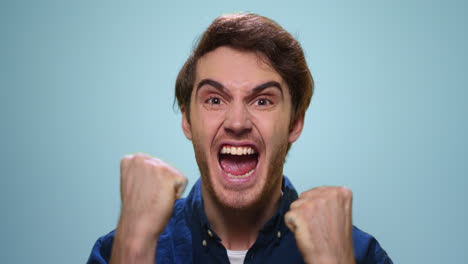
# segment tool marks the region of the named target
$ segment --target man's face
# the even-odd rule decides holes
[[[195,81],[191,97],[190,124],[187,120],[183,110],[183,127],[185,135],[193,142],[196,158],[201,174],[203,195],[228,208],[249,208],[261,205],[280,193],[283,166],[288,144],[293,142],[299,137],[303,124],[303,117],[290,126],[291,100],[289,89],[279,74],[257,53],[239,51],[228,47],[221,47],[206,54],[198,61]]]

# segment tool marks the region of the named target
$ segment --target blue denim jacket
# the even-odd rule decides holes
[[[221,245],[221,240],[211,228],[207,220],[204,209],[201,192],[201,182],[198,180],[187,197],[176,201],[173,214],[165,230],[158,240],[156,252],[156,260],[158,264],[167,263],[229,263],[226,249]],[[288,179],[284,177],[282,189],[283,193],[277,213],[264,226],[260,231],[254,245],[248,250],[244,263],[305,263],[296,245],[293,233],[289,231],[284,222],[284,215],[289,209],[290,204],[299,196]],[[386,253],[380,246],[376,239],[353,226],[353,241],[356,264],[366,264],[375,263],[382,264],[393,263]],[[115,230],[98,239],[93,248],[87,264],[109,263]]]

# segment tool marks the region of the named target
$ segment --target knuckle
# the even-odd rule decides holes
[[[298,200],[294,201],[294,202],[290,204],[290,208],[291,210],[299,207],[301,202],[299,201],[301,200]]]
[[[339,199],[342,195],[343,194],[341,188],[339,187],[334,187],[331,191],[332,194],[334,198],[338,198]]]
[[[125,156],[120,160],[120,164],[121,168],[125,168],[131,160],[131,157],[129,156]]]
[[[340,187],[328,187],[325,193],[325,195],[329,199],[335,200],[333,199],[339,199],[341,195],[341,191]]]
[[[323,209],[315,204],[308,204],[310,205],[306,205],[306,207],[302,210],[300,211],[300,215],[304,217],[306,219],[311,219],[316,215],[320,213]]]
[[[156,175],[161,179],[165,181],[173,181],[175,177],[174,178],[174,174],[172,171],[170,167],[169,167],[165,164],[158,164],[153,166],[153,170]]]
[[[164,164],[164,162],[158,158],[150,156],[147,156],[147,158],[151,160],[153,162],[157,164],[162,164],[160,163]]]
[[[133,156],[134,155],[126,155],[122,157],[121,162],[127,162],[131,160],[132,160]]]
[[[328,204],[328,199],[325,197],[321,197],[314,200],[314,203],[309,204],[308,209],[309,207],[309,211],[310,210],[316,207],[322,207],[326,206],[327,202]]]
[[[299,213],[297,214],[303,214],[305,212],[313,210],[314,205],[313,207],[312,203],[305,203],[303,204],[295,210]]]
[[[166,172],[166,173],[172,175],[170,176],[182,182],[189,180],[184,176],[175,168],[168,164],[165,164]]]
[[[146,154],[142,153],[137,153],[133,155],[133,159],[137,161],[143,161],[147,159],[149,157]]]
[[[126,155],[128,156],[124,156],[120,161],[120,169],[121,173],[125,174],[124,172],[128,170],[130,166],[132,160],[132,156],[130,155]]]
[[[316,191],[315,187],[314,189],[312,189],[305,191],[300,194],[299,199],[306,199],[312,195],[314,195],[312,194]]]
[[[352,191],[349,188],[345,187],[340,187],[340,192],[343,197],[348,200],[351,199],[352,199],[353,195]]]
[[[121,163],[129,163],[134,157],[134,155],[126,155],[121,158]]]
[[[167,177],[171,175],[171,171],[169,167],[167,165],[163,164],[157,164],[159,165],[155,165],[154,167],[161,175],[162,176]]]
[[[181,174],[179,178],[178,176],[178,181],[182,183],[183,184],[187,184],[188,183],[188,179],[184,176],[182,175]]]

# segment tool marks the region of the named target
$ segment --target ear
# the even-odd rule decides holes
[[[191,126],[187,118],[187,113],[184,106],[181,106],[182,118],[182,128],[184,133],[187,138],[187,139],[192,140],[192,137]]]
[[[289,133],[288,142],[290,143],[294,143],[299,137],[300,136],[303,129],[304,123],[304,115],[300,115],[291,125]]]

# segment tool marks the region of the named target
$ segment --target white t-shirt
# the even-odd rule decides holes
[[[243,264],[244,262],[245,257],[248,251],[249,250],[234,251],[236,250],[227,250],[227,253],[230,264]]]

